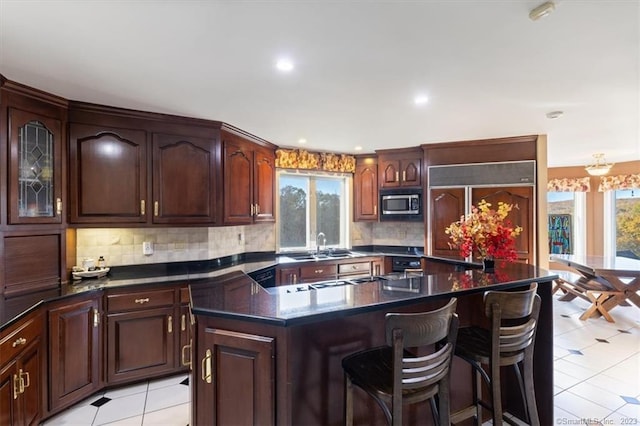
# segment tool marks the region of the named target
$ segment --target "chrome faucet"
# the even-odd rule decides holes
[[[319,232],[317,235],[316,240],[316,252],[319,253],[320,253],[320,244],[319,242],[321,237],[323,242],[322,244],[325,246],[326,249],[326,236],[323,232]]]

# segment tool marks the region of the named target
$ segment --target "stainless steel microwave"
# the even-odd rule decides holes
[[[422,191],[419,187],[414,189],[384,189],[380,190],[380,220],[413,221],[421,221],[423,218],[423,212]]]

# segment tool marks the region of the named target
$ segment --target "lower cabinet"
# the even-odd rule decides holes
[[[178,371],[177,357],[181,323],[176,318],[175,288],[148,290],[137,292],[125,291],[107,292],[107,381],[109,385],[142,379]]]
[[[206,327],[198,324],[198,359],[194,366],[193,386],[194,396],[192,401],[193,423],[199,425],[231,425],[250,424],[271,425],[275,424],[275,388],[274,359],[275,339],[262,336]]]
[[[11,332],[0,340],[0,425],[37,425],[42,415],[42,406],[41,401],[44,390],[43,383],[44,350],[42,343],[42,320],[39,316],[23,325],[18,325],[15,332]]]
[[[356,278],[374,275],[381,275],[385,273],[384,262],[384,257],[362,257],[362,258],[343,260],[327,260],[317,261],[310,263],[301,263],[294,266],[290,265],[277,267],[276,272],[277,281],[275,285],[287,285],[303,283],[311,283],[336,279],[343,279]]]
[[[93,297],[70,302],[66,300],[57,305],[52,305],[48,311],[49,331],[49,410],[55,411],[70,405],[90,395],[102,387],[101,365],[102,333],[102,293]]]

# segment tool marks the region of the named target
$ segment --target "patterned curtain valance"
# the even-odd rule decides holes
[[[640,174],[630,174],[628,175],[606,176],[601,177],[601,181],[598,190],[600,192],[608,191],[613,190],[636,189],[640,189]]]
[[[336,172],[341,172],[354,173],[356,161],[354,156],[342,154],[324,153],[315,153],[300,149],[278,149],[276,152],[276,167],[279,168],[317,170]]]
[[[547,191],[552,192],[590,192],[590,177],[585,177],[583,178],[558,178],[549,180],[547,187]]]

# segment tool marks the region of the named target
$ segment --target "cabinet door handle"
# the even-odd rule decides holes
[[[292,284],[297,284],[297,274],[293,274],[292,277]]]
[[[172,322],[173,320],[172,315],[169,315],[168,318],[168,325],[167,323],[168,333],[170,334],[172,333],[173,325],[172,327]]]
[[[100,322],[100,314],[97,308],[93,308],[93,324],[94,328],[97,328],[99,326]]]
[[[17,339],[12,343],[12,347],[14,348],[21,345],[25,345],[27,343],[27,339],[22,337],[21,337]]]
[[[183,314],[181,316],[181,331],[185,331],[186,329],[186,316],[187,315]]]
[[[403,171],[402,174],[402,179],[405,183],[406,181],[406,171]]]
[[[154,216],[156,216],[156,218],[159,214],[159,205],[158,201],[155,201],[154,204]]]
[[[253,204],[251,204],[250,208],[251,212],[251,216],[254,216],[255,214],[255,205]]]
[[[201,377],[203,381],[210,384],[212,381],[211,362],[212,354],[210,349],[207,349],[204,357],[201,363]]]
[[[395,176],[395,181],[398,182],[399,182],[399,173],[400,172],[396,171]]]
[[[256,215],[259,215],[260,213],[260,208],[259,204],[256,204]]]
[[[377,205],[374,205],[374,213],[372,214],[377,215]]]
[[[146,209],[146,205],[145,200],[141,200],[140,203],[140,215],[143,216],[145,215]]]
[[[135,303],[137,304],[141,304],[148,303],[150,299],[148,297],[146,298],[135,299]]]
[[[19,374],[21,382],[22,393],[24,393],[24,389],[28,388],[30,385],[30,377],[29,372],[23,372],[21,369]],[[26,385],[25,382],[25,377],[26,379]]]
[[[181,362],[183,366],[186,366],[191,367],[191,339],[189,344],[183,346],[181,352]],[[187,362],[185,355],[185,354],[188,349],[189,353],[189,359]]]
[[[56,211],[57,215],[61,215],[62,213],[62,202],[61,198],[57,198],[56,201]]]

